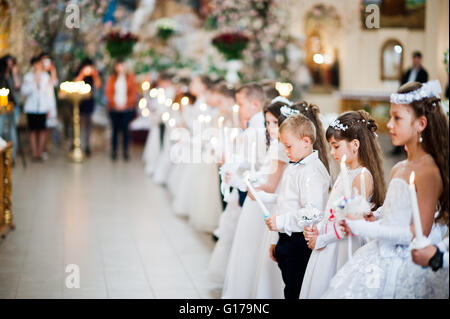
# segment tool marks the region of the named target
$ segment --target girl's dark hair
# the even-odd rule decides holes
[[[310,104],[306,101],[302,101],[297,103],[290,107],[290,108],[298,110],[303,115],[307,117],[313,123],[316,130],[316,138],[314,143],[313,148],[318,151],[320,159],[326,168],[328,172],[330,172],[330,168],[328,156],[328,150],[322,123],[319,117],[320,111],[319,107],[314,104]]]
[[[443,185],[443,191],[438,201],[439,213],[435,221],[448,224],[449,220],[449,165],[448,161],[449,149],[449,127],[448,118],[444,113],[440,103],[441,99],[437,97],[425,98],[418,101],[414,101],[409,104],[414,111],[417,117],[425,116],[427,120],[427,124],[424,130],[421,134],[423,140],[422,145],[425,151],[432,156],[439,169]],[[423,84],[416,82],[412,82],[402,85],[396,93],[408,93],[420,89]]]
[[[272,103],[265,107],[263,111],[265,116],[267,112],[271,113],[273,116],[277,118],[278,122],[278,127],[280,127],[282,123],[286,118],[281,113],[280,109],[284,106],[288,106],[286,103],[277,101],[277,102]],[[268,148],[270,144],[270,136],[268,131],[266,127],[266,144]]]
[[[375,210],[383,204],[386,192],[386,187],[384,178],[383,161],[383,155],[375,133],[378,127],[373,118],[365,110],[349,111],[342,114],[337,118],[343,126],[347,126],[346,130],[336,129],[331,126],[329,126],[326,132],[326,138],[328,141],[333,137],[337,140],[345,140],[349,142],[356,139],[360,142],[358,153],[358,158],[360,163],[369,170],[372,176],[374,185],[374,189],[371,201],[375,206]]]

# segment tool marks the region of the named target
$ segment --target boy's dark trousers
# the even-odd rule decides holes
[[[309,259],[311,252],[304,237],[303,232],[298,232],[296,233],[292,233],[291,236],[284,233],[279,233],[279,239],[275,248],[274,255],[281,271],[283,280],[285,284],[284,293],[286,299],[298,299],[300,294],[301,287],[304,275]]]

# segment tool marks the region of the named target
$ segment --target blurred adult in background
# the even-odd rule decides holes
[[[87,58],[82,61],[77,76],[74,81],[83,81],[91,86],[91,96],[88,98],[80,102],[80,113],[81,135],[81,140],[85,153],[88,157],[91,155],[90,142],[90,138],[92,127],[92,115],[94,111],[95,105],[95,100],[94,98],[95,90],[101,88],[102,82],[100,77],[98,71],[94,65],[93,60]]]
[[[428,72],[423,68],[422,63],[422,56],[421,52],[417,51],[416,50],[413,54],[412,59],[412,67],[405,72],[403,76],[401,81],[401,85],[402,85],[409,82],[417,82],[424,83],[428,81]]]
[[[9,55],[0,58],[0,87],[9,88],[9,93],[8,100],[12,102],[14,106],[13,112],[1,115],[0,118],[0,135],[4,138],[12,141],[13,145],[12,157],[14,162],[16,157],[18,140],[17,131],[17,126],[20,115],[20,108],[21,102],[20,89],[21,81],[15,57]],[[7,124],[6,130],[4,129]]]
[[[134,116],[137,93],[137,85],[134,73],[130,71],[127,71],[125,63],[122,59],[118,59],[114,66],[112,73],[107,79],[105,92],[107,100],[107,105],[112,125],[112,145],[111,160],[117,160],[118,137],[119,133],[122,132],[123,152],[124,161],[129,159],[128,145],[129,141],[128,126]]]
[[[54,102],[54,82],[51,76],[45,70],[42,59],[38,56],[34,56],[31,60],[32,69],[25,75],[21,89],[22,94],[26,99],[24,106],[24,112],[27,114],[28,126],[30,134],[30,143],[33,161],[40,161],[44,160],[43,155],[46,141],[47,129],[47,114],[50,112]]]
[[[58,124],[56,99],[55,88],[58,84],[58,79],[56,69],[54,64],[49,54],[43,51],[38,57],[42,62],[43,70],[48,73],[50,77],[52,86],[52,90],[48,90],[47,102],[49,106],[49,112],[47,113],[46,126],[47,134],[45,135],[44,150],[42,155],[44,160],[48,159],[47,158],[47,148],[52,129],[56,128]]]

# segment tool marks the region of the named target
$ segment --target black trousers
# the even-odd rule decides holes
[[[128,146],[129,142],[128,125],[132,120],[134,116],[134,110],[128,110],[126,111],[110,111],[109,115],[112,123],[112,153],[117,155],[118,141],[118,136],[120,132],[122,134],[123,150],[123,155],[128,155]]]
[[[298,299],[300,294],[301,287],[304,275],[311,252],[307,245],[307,243],[302,232],[298,233],[294,233],[290,236],[284,233],[279,233],[279,240],[275,248],[274,255],[280,268],[285,286],[284,293],[286,299]]]
[[[248,192],[243,192],[239,190],[238,191],[239,199],[239,203],[240,207],[243,207],[243,205],[247,196]]]

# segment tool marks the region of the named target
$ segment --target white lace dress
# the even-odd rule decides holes
[[[423,268],[412,262],[409,245],[391,241],[375,239],[356,251],[352,259],[343,266],[331,281],[329,288],[321,298],[348,298],[373,299],[389,298],[449,298],[449,278],[448,269],[433,273],[429,267]],[[411,205],[407,182],[399,178],[393,178],[389,186],[382,212],[382,219],[378,221],[382,227],[404,227],[409,229],[412,220]],[[434,224],[429,236],[432,243],[437,244],[441,239],[442,229]]]
[[[348,252],[348,237],[338,240],[337,237],[335,241],[329,243],[321,250],[314,249],[310,256],[303,280],[300,296],[300,299],[313,299],[320,298],[328,287],[331,280],[336,273],[349,259]],[[344,185],[341,175],[339,175],[329,196],[323,220],[318,226],[319,230],[319,236],[324,236],[326,232],[333,232],[333,221],[329,221],[331,215],[330,210],[333,206],[335,202],[345,194]],[[363,167],[347,171],[352,185],[355,177],[359,176],[360,173]],[[355,236],[352,239],[352,251],[355,252],[361,245],[359,237]]]

